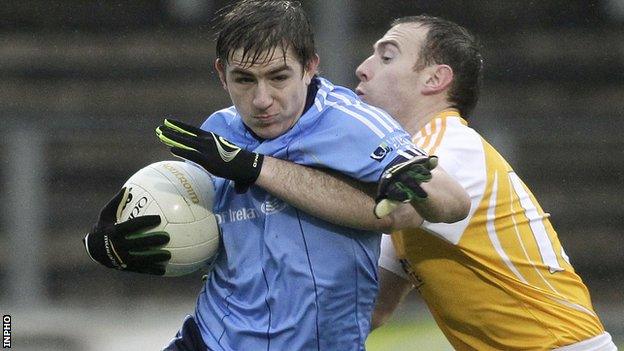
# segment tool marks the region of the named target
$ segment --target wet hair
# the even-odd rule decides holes
[[[453,70],[454,76],[448,95],[448,99],[453,108],[457,108],[462,116],[466,117],[472,112],[478,101],[482,78],[483,62],[480,45],[472,34],[465,28],[455,23],[441,18],[425,15],[404,17],[397,19],[392,22],[393,27],[400,24],[411,23],[423,26],[428,30],[415,66],[416,71],[422,69],[432,64],[446,64]]]
[[[276,0],[243,0],[223,9],[219,13],[215,27],[217,39],[216,46],[216,56],[227,65],[236,50],[242,49],[242,61],[245,66],[250,66],[264,61],[271,58],[277,48],[282,48],[284,60],[289,49],[296,55],[296,59],[301,63],[304,68],[310,63],[316,53],[312,28],[307,16],[303,10],[300,2],[296,1]]]

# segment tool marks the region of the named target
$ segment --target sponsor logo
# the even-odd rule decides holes
[[[253,162],[252,167],[255,168],[258,166],[258,160],[260,155],[258,154],[256,154]]]
[[[108,257],[111,263],[115,268],[119,269],[126,268],[126,264],[123,263],[121,259],[117,254],[114,249],[114,247],[108,236],[109,235],[104,235],[104,240],[105,250]]]
[[[223,212],[217,213],[215,215],[219,224],[236,222],[256,219],[263,215],[268,216],[282,211],[289,206],[288,204],[281,200],[273,197],[272,196],[260,205],[260,212],[254,207],[246,207],[235,209],[229,209]]]
[[[392,151],[392,147],[389,146],[386,142],[383,142],[371,153],[370,157],[375,160],[379,162],[384,159],[389,152]]]
[[[218,138],[213,134],[211,133],[215,141],[217,148],[219,154],[223,161],[227,163],[233,160],[241,150],[239,147],[230,143],[224,138],[219,136]],[[225,150],[224,146],[231,148],[233,150]]]
[[[263,202],[261,206],[261,210],[264,214],[269,215],[279,212],[280,212],[286,208],[287,204],[283,201],[277,198],[273,197],[272,197],[267,200]]]
[[[241,208],[237,209],[228,209],[228,211],[222,212],[215,215],[219,224],[231,222],[245,221],[255,219],[259,217],[257,210],[254,208]]]
[[[199,202],[199,197],[198,195],[184,174],[174,167],[169,164],[164,164],[163,167],[169,171],[178,179],[185,190],[189,198],[193,203],[198,204]]]
[[[11,325],[11,316],[9,315],[3,315],[3,348],[11,348],[11,332],[12,334]]]
[[[114,266],[118,266],[117,263],[112,254],[110,246],[110,241],[108,237],[108,235],[104,235],[104,243],[105,251],[109,259]]]

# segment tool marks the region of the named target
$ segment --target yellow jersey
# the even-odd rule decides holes
[[[392,234],[392,241],[400,264],[385,266],[383,252],[380,266],[396,272],[400,267],[422,295],[437,323],[454,348],[458,350],[537,350],[552,349],[584,340],[604,333],[604,328],[593,309],[588,290],[571,265],[548,218],[531,192],[500,154],[466,123],[456,110],[450,109],[440,113],[413,137],[414,143],[432,155],[439,156],[439,165],[463,186],[471,197],[471,208],[467,219],[451,224],[425,222],[420,229],[398,231]]]

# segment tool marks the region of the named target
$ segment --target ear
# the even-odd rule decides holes
[[[217,58],[214,63],[214,67],[217,72],[223,88],[227,91],[227,85],[226,78],[225,65],[222,61],[221,59]]]
[[[309,85],[313,77],[317,72],[320,61],[318,54],[314,54],[314,55],[310,60],[307,65],[304,69],[304,75],[305,85]]]
[[[454,77],[453,71],[451,67],[447,65],[436,65],[426,68],[425,80],[423,89],[422,91],[423,95],[431,95],[438,94],[447,90],[450,86]]]

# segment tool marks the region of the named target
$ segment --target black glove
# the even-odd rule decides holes
[[[106,205],[100,213],[98,221],[90,232],[83,239],[86,251],[93,260],[107,267],[147,274],[161,275],[165,274],[165,265],[171,257],[170,252],[159,248],[169,242],[169,235],[165,232],[157,232],[143,233],[146,229],[156,226],[161,222],[160,216],[156,215],[141,216],[133,218],[121,223],[115,224],[116,219],[126,203],[128,191],[123,187]]]
[[[242,193],[255,182],[260,173],[264,157],[263,155],[244,150],[215,133],[204,131],[176,120],[164,119],[164,125],[159,126],[156,130],[157,135],[162,142],[171,147],[171,152],[177,156],[199,164],[210,173],[216,176],[234,181],[237,192]]]
[[[375,215],[379,218],[386,216],[394,210],[399,203],[405,203],[413,201],[422,201],[427,198],[427,194],[419,184],[430,181],[432,177],[431,172],[437,165],[438,161],[437,156],[422,157],[416,156],[406,161],[395,164],[385,170],[380,178],[374,211]]]

